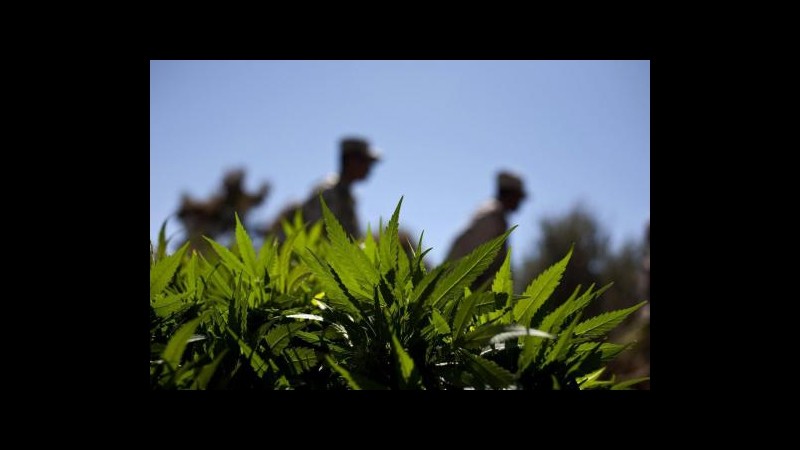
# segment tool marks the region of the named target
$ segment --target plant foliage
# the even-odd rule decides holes
[[[552,298],[573,252],[542,273],[519,295],[514,294],[509,252],[490,286],[472,293],[468,286],[489,267],[513,228],[458,260],[427,271],[421,237],[413,252],[407,253],[398,237],[401,198],[387,225],[379,227],[377,240],[368,231],[366,240],[351,240],[322,199],[323,221],[305,225],[300,214],[283,222],[284,242],[268,235],[258,252],[237,216],[234,243],[230,249],[208,238],[213,254],[188,253],[186,245],[168,256],[162,231],[156,250],[150,252],[150,377],[152,389],[621,389],[643,380],[601,380],[606,364],[629,346],[604,341],[606,334],[644,304],[584,319],[585,308],[608,288],[576,290],[564,301]]]

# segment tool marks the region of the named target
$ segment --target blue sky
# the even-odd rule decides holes
[[[161,223],[177,209],[183,191],[195,198],[207,198],[219,188],[224,170],[240,166],[247,170],[246,186],[252,191],[264,180],[273,186],[266,202],[247,217],[250,224],[269,223],[287,202],[304,200],[314,185],[338,167],[338,142],[344,135],[363,135],[381,150],[385,159],[374,168],[369,179],[354,186],[362,228],[388,218],[402,195],[401,226],[416,234],[425,230],[424,246],[433,248],[426,260],[437,265],[477,207],[493,195],[497,170],[509,169],[523,175],[530,197],[509,220],[520,227],[509,238],[516,265],[535,251],[541,217],[565,213],[579,201],[590,207],[610,234],[615,248],[628,239],[641,239],[650,214],[650,61],[150,61],[150,239],[155,240]],[[171,218],[166,232],[176,241],[182,237],[178,220]]]

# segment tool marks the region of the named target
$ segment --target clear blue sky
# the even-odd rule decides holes
[[[361,226],[388,219],[401,196],[405,196],[400,224],[415,234],[425,229],[424,246],[433,248],[426,260],[437,265],[477,207],[494,193],[496,171],[505,168],[521,173],[531,196],[509,220],[520,227],[509,238],[515,264],[535,251],[541,217],[564,213],[580,200],[590,207],[610,233],[615,248],[626,239],[641,239],[650,214],[650,61],[150,61],[150,238],[155,241],[161,223],[178,208],[182,191],[203,199],[218,190],[225,168],[245,167],[247,190],[255,190],[262,180],[273,185],[267,200],[247,218],[250,224],[270,222],[287,202],[303,200],[318,181],[338,168],[338,140],[350,133],[366,137],[383,152],[384,160],[374,168],[369,179],[354,186]],[[172,217],[166,233],[181,239],[180,223]]]

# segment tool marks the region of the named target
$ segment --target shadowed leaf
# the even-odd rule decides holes
[[[254,280],[262,275],[258,273],[257,266],[257,261],[254,247],[251,240],[243,226],[238,216],[238,213],[235,213],[235,219],[236,223],[235,232],[237,244],[240,253],[246,270]]]
[[[438,282],[436,287],[429,299],[430,305],[435,307],[457,296],[462,294],[464,288],[469,286],[472,282],[486,270],[496,256],[508,236],[516,227],[516,225],[501,235],[481,245],[469,254],[453,263],[452,269],[443,276],[442,280]]]
[[[609,312],[599,315],[587,320],[576,327],[575,333],[583,339],[592,339],[602,337],[621,323],[626,318],[631,314],[646,304],[648,302],[644,301],[629,308]]]
[[[150,298],[152,299],[163,291],[169,283],[179,266],[184,254],[190,243],[186,243],[175,253],[159,260],[150,270]]]
[[[523,326],[531,326],[531,320],[536,312],[544,303],[549,297],[558,285],[568,262],[572,254],[573,249],[571,249],[563,259],[546,270],[533,281],[523,293],[527,298],[518,302],[513,311],[514,318]]]
[[[174,369],[177,369],[180,363],[180,360],[187,345],[195,330],[200,323],[201,318],[199,317],[187,322],[174,333],[170,339],[162,355],[162,359]]]

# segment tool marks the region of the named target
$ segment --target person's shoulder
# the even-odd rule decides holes
[[[310,199],[315,199],[318,195],[323,194],[335,188],[338,183],[338,174],[330,174],[320,181],[313,185],[310,196],[309,195]]]
[[[320,182],[316,185],[314,190],[315,192],[326,191],[330,190],[334,188],[338,185],[339,179],[338,174],[333,173],[328,175]]]
[[[493,198],[482,203],[477,210],[474,215],[474,220],[479,220],[490,217],[498,216],[498,215],[502,216],[503,212],[502,205],[498,200]]]

